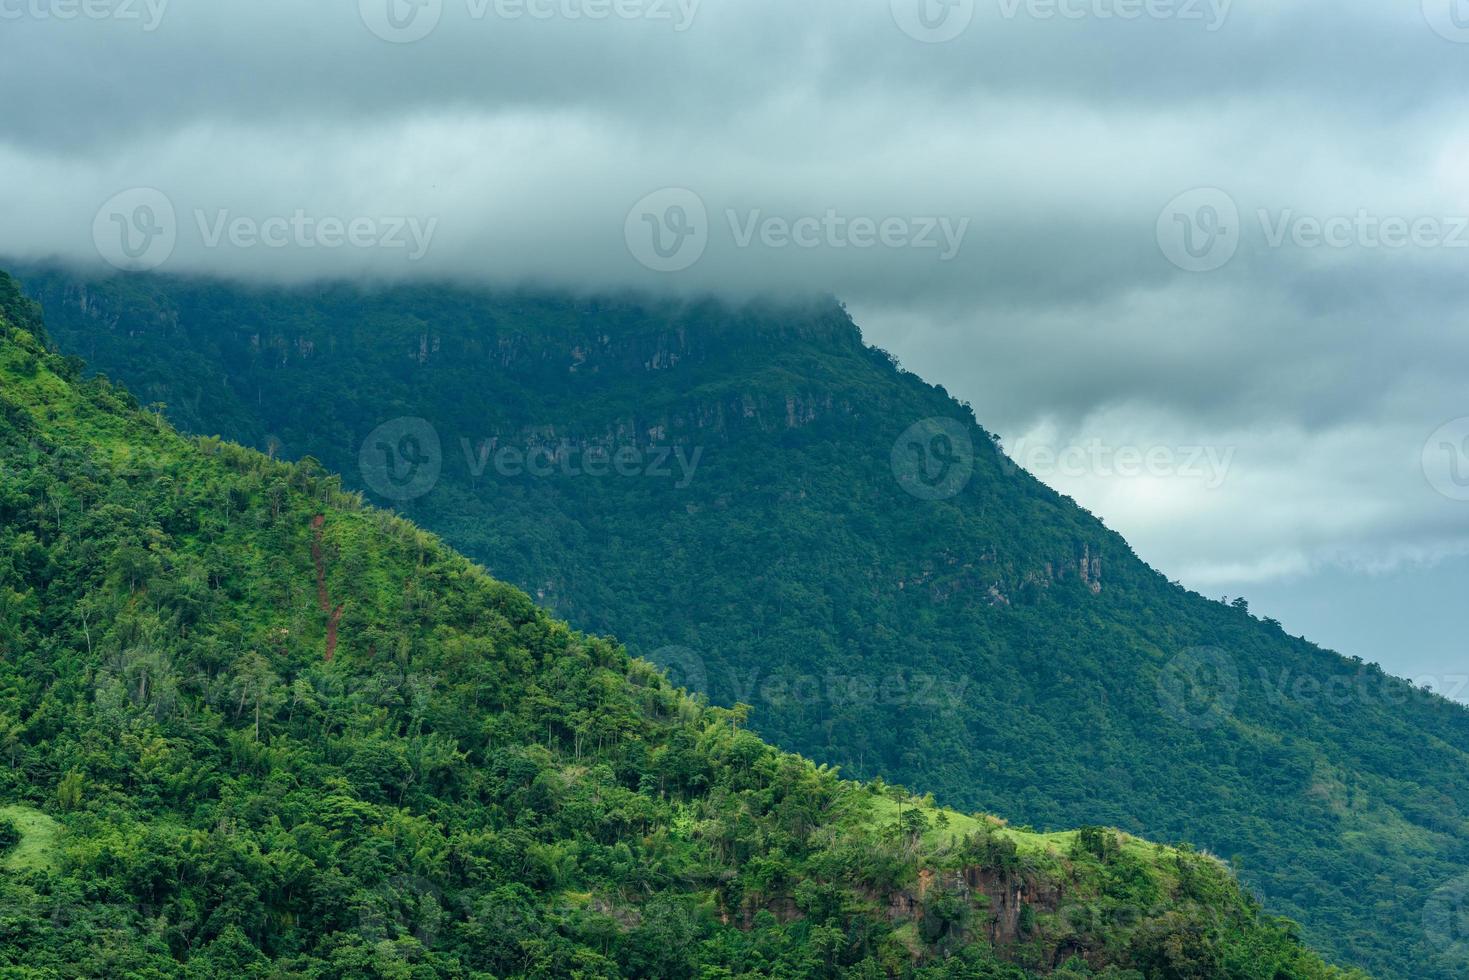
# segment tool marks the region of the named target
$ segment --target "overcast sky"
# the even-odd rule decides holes
[[[361,275],[743,292],[828,291],[845,299],[870,339],[969,402],[1019,459],[1122,531],[1152,564],[1208,594],[1244,594],[1291,629],[1465,696],[1464,594],[1469,588],[1469,357],[1469,3],[1462,0],[550,0],[0,0],[0,254],[272,278]]]

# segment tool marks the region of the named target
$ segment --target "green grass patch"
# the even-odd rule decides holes
[[[951,809],[925,804],[921,799],[911,798],[903,801],[902,810],[906,813],[916,808],[924,814],[929,827],[923,838],[923,849],[930,853],[957,845],[966,837],[982,831],[987,827],[1014,843],[1020,855],[1039,859],[1045,865],[1068,857],[1079,834],[1074,830],[1045,833],[1011,827],[997,816],[965,814]],[[1166,881],[1173,879],[1165,860],[1176,854],[1173,848],[1159,846],[1118,831],[1117,836],[1123,853],[1138,860]],[[899,816],[899,803],[885,795],[868,794],[866,798],[871,803],[863,821],[874,829],[897,826]],[[946,818],[941,824],[940,813]]]
[[[10,821],[21,834],[20,842],[3,858],[4,869],[14,871],[51,870],[57,866],[58,841],[60,826],[53,818],[31,807],[17,804],[0,807],[0,819]]]
[[[1046,834],[1014,829],[993,816],[964,814],[951,809],[926,805],[915,798],[901,803],[904,814],[916,808],[923,812],[929,827],[923,838],[925,848],[937,848],[958,843],[965,837],[982,831],[987,827],[995,829],[1003,836],[1013,841],[1020,852],[1054,856],[1064,854],[1076,836],[1074,831]],[[899,816],[899,804],[888,796],[870,795],[871,806],[867,818],[873,827],[896,826]],[[941,813],[947,819],[941,824],[939,817]]]

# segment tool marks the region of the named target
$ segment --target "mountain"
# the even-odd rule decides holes
[[[187,439],[105,380],[81,381],[75,360],[52,354],[34,307],[0,274],[0,723],[5,805],[0,808],[0,969],[14,977],[739,977],[1346,977],[1300,947],[1294,926],[1262,915],[1219,860],[1093,827],[1049,836],[946,809],[879,783],[859,784],[766,744],[744,728],[745,714],[696,703],[614,642],[577,633],[408,522],[369,507],[312,463],[286,464],[214,438]]]
[[[717,705],[753,704],[752,728],[770,741],[851,774],[919,785],[964,808],[996,812],[1045,831],[1103,823],[1152,840],[1188,841],[1228,859],[1271,910],[1300,921],[1311,944],[1384,977],[1464,976],[1469,959],[1448,922],[1469,887],[1469,711],[1364,664],[1287,635],[1274,623],[1168,583],[1100,521],[1012,464],[967,408],[869,346],[837,303],[791,306],[477,290],[426,284],[370,291],[339,283],[287,289],[158,276],[88,277],[36,268],[21,277],[46,309],[55,340],[192,432],[234,439],[285,458],[314,459],[426,527],[581,630],[615,636]]]

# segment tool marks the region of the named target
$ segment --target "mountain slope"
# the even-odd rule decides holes
[[[219,434],[296,458],[311,455],[435,531],[581,628],[614,634],[720,704],[753,703],[755,729],[781,745],[864,776],[879,773],[1046,829],[1105,822],[1154,839],[1191,841],[1232,859],[1271,909],[1302,921],[1312,943],[1388,977],[1458,976],[1463,954],[1426,922],[1469,873],[1469,711],[1283,633],[1275,625],[1170,585],[1097,520],[1008,463],[965,407],[864,346],[855,325],[836,307],[786,308],[481,292],[423,285],[369,293],[339,285],[284,291],[149,276],[89,281],[40,270],[25,277],[45,305],[61,348],[81,354],[193,431]]]
[[[1096,829],[1043,837],[872,785],[840,782],[832,771],[772,749],[742,728],[743,714],[699,706],[612,642],[575,633],[406,522],[366,507],[313,465],[286,465],[215,439],[185,440],[106,382],[78,382],[75,363],[48,353],[38,319],[10,280],[0,275],[0,723],[8,765],[0,770],[0,971],[23,977],[838,976],[1024,977],[1032,969],[1069,976],[1341,977],[1300,947],[1291,926],[1262,917],[1217,860]]]

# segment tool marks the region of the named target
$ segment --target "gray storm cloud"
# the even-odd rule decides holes
[[[1088,461],[1039,473],[1130,536],[1147,559],[1194,585],[1256,587],[1338,566],[1383,572],[1469,552],[1469,503],[1453,499],[1458,451],[1441,427],[1467,415],[1469,219],[1469,34],[1445,0],[1390,4],[1221,0],[785,0],[362,0],[357,4],[159,0],[0,0],[0,255],[278,280],[336,276],[764,293],[833,293],[847,300],[871,339],[964,399],[1024,457]],[[1122,450],[1213,448],[1225,471],[1203,480],[1169,467],[1130,476],[1096,459]]]

